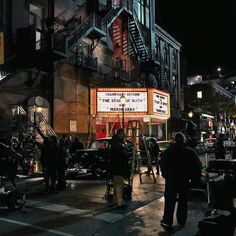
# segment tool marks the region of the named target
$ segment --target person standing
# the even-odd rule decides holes
[[[45,184],[45,190],[48,194],[51,190],[49,189],[54,189],[55,187],[56,177],[56,173],[53,169],[53,166],[51,166],[55,163],[52,163],[50,153],[50,141],[48,137],[45,137],[45,138],[41,147],[41,151],[40,162],[42,166],[44,182]],[[52,187],[51,185],[52,183]]]
[[[69,151],[70,151],[71,154],[75,154],[77,150],[81,150],[84,149],[84,146],[82,142],[81,142],[79,137],[75,136],[72,141],[70,147]]]
[[[150,155],[151,161],[155,163],[156,169],[156,174],[160,175],[159,168],[159,155],[160,149],[158,144],[156,138],[152,137],[149,141],[148,146],[148,150]],[[150,168],[148,168],[148,174],[150,174]]]
[[[165,199],[164,206],[164,212],[163,217],[160,224],[168,229],[172,228],[174,213],[176,202],[178,196],[178,204],[176,213],[177,221],[180,226],[184,226],[186,224],[187,218],[188,190],[189,192],[190,183],[200,181],[202,165],[198,156],[196,152],[192,148],[185,146],[185,137],[183,133],[179,132],[175,135],[174,143],[167,148],[163,153],[160,162],[160,164],[162,175],[165,179],[165,191],[164,195]]]
[[[221,132],[217,138],[214,144],[215,158],[218,159],[225,159],[225,152],[226,152],[225,150],[223,138],[224,138],[224,136]]]
[[[129,153],[126,148],[125,141],[125,130],[121,128],[117,130],[117,133],[112,136],[111,145],[111,173],[113,177],[113,202],[118,206],[124,206],[123,192],[124,182],[124,178],[126,178],[128,174],[129,167],[128,163]]]
[[[65,177],[66,165],[66,153],[62,147],[59,144],[58,140],[56,136],[52,136],[51,139],[51,152],[54,156],[56,160],[55,166],[56,170],[57,178],[57,190],[62,190],[66,189],[66,181]]]

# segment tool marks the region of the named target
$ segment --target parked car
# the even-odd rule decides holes
[[[93,141],[90,145],[88,149],[77,150],[75,156],[74,154],[68,162],[66,173],[67,176],[85,174],[89,173],[96,177],[103,177],[107,176],[108,173],[109,175],[109,166],[111,155],[111,137],[107,137],[105,138],[97,139]],[[131,149],[132,144],[131,140],[126,139],[127,143],[130,147]]]
[[[199,143],[196,147],[196,151],[198,155],[204,155],[207,151],[207,149],[204,143]]]
[[[160,153],[161,153],[166,150],[169,146],[171,142],[171,140],[167,140],[163,141],[157,141],[158,144],[160,149]]]
[[[209,139],[205,139],[204,142],[204,143],[206,150],[207,153],[213,153],[214,151],[214,144],[216,140],[216,138],[207,138]]]
[[[216,140],[216,138],[207,138],[209,139],[205,139],[204,142],[205,147],[207,152],[210,153],[214,152],[214,144]],[[224,139],[224,146],[226,151],[231,151],[235,145],[235,144],[232,140]]]

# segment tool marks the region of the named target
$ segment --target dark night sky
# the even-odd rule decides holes
[[[156,20],[158,25],[159,25],[182,44],[182,50],[187,60],[187,65],[188,75],[197,74],[210,74],[215,73],[216,69],[220,66],[223,74],[233,71],[236,71],[236,0],[221,0],[215,1],[203,0],[187,1],[165,0],[156,0]]]

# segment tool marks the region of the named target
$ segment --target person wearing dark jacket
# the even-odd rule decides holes
[[[126,178],[129,173],[129,168],[128,161],[129,153],[127,150],[125,143],[125,132],[123,128],[117,130],[117,133],[112,136],[111,145],[111,173],[113,176],[113,202],[119,206],[120,206],[124,205],[123,192],[124,178]]]
[[[45,137],[45,138],[41,147],[41,151],[40,162],[42,166],[44,182],[45,184],[45,189],[48,193],[53,189],[55,188],[56,176],[56,169],[52,167],[54,163],[51,163],[52,156],[51,158],[50,153],[50,145],[51,145],[50,141],[48,137]],[[52,183],[52,187],[51,185]]]
[[[84,145],[83,144],[80,140],[79,137],[76,136],[74,137],[69,150],[71,154],[75,154],[77,150],[81,150],[84,149]]]
[[[192,148],[185,146],[185,137],[183,133],[180,132],[175,135],[174,143],[169,146],[163,153],[160,161],[160,165],[162,174],[165,179],[165,191],[164,195],[165,199],[164,208],[164,212],[163,217],[161,221],[162,226],[170,229],[172,228],[174,211],[177,197],[178,197],[178,204],[176,213],[177,221],[180,226],[185,226],[187,219],[188,192],[191,183],[200,181],[202,165],[198,156],[196,152]]]
[[[226,151],[225,150],[223,138],[224,136],[223,134],[219,134],[219,135],[216,140],[214,144],[215,158],[218,159],[225,159],[225,155]]]
[[[58,140],[56,136],[52,136],[51,139],[51,148],[50,146],[51,155],[53,155],[55,157],[56,161],[55,165],[57,176],[57,186],[56,186],[58,190],[64,190],[66,187],[65,170],[66,172],[66,155],[65,151],[59,144]]]
[[[156,139],[155,138],[151,138],[149,141],[148,150],[150,155],[151,161],[155,163],[156,169],[156,174],[160,175],[159,168],[159,159],[158,161],[160,149]],[[148,173],[149,175],[151,170],[149,167],[148,169]]]

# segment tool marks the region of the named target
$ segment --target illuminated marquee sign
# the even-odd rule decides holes
[[[168,96],[168,95],[163,93],[155,92],[153,92],[153,112],[155,113],[159,113],[164,115],[168,115],[169,113],[169,108],[168,103],[169,105]]]
[[[170,107],[169,94],[164,92],[160,90],[149,88],[92,88],[90,92],[91,96],[91,108],[90,113],[94,115],[98,115],[105,116],[113,115],[122,112],[122,105],[120,99],[123,94],[126,99],[124,107],[124,111],[128,116],[133,115],[138,115],[142,118],[146,115],[151,116],[148,118],[164,119],[168,119],[170,116]]]
[[[120,97],[123,95],[126,99],[124,110],[126,112],[147,112],[147,92],[138,91],[136,92],[118,92],[114,91],[102,92],[97,91],[97,112],[121,112],[122,110],[122,106],[120,102]]]

